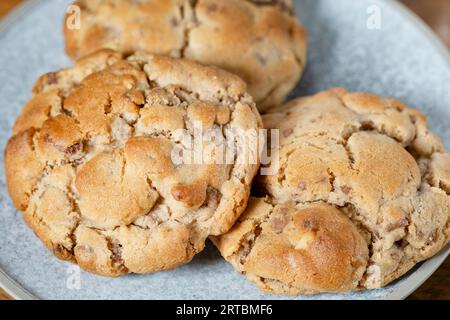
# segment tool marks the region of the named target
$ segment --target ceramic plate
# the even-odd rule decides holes
[[[309,31],[309,59],[306,73],[291,97],[301,96],[334,86],[345,87],[350,90],[365,90],[401,99],[411,106],[421,110],[430,118],[431,126],[450,148],[450,59],[447,51],[426,26],[395,0],[300,0],[296,2],[298,14]],[[173,271],[147,275],[131,275],[116,279],[97,277],[80,271],[76,266],[57,260],[41,243],[25,225],[21,216],[12,205],[5,186],[5,173],[3,167],[0,171],[0,283],[13,297],[21,299],[187,299],[283,299],[288,297],[265,294],[234,271],[211,245],[191,263]],[[38,0],[27,2],[0,24],[0,160],[3,164],[3,152],[13,124],[23,105],[31,97],[31,87],[39,75],[71,64],[64,53],[62,31],[63,15],[71,0]],[[399,280],[383,289],[344,294],[326,294],[306,297],[300,296],[295,299],[400,299],[407,296],[428,278],[445,259],[450,250],[449,245],[434,258],[420,265]]]

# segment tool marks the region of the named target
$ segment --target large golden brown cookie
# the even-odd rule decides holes
[[[246,206],[251,182],[257,170],[257,164],[241,162],[230,163],[215,161],[214,152],[220,149],[216,141],[205,141],[205,146],[211,147],[201,162],[174,162],[173,154],[174,146],[183,144],[175,133],[181,130],[191,137],[196,123],[201,125],[204,130],[212,129],[223,134],[223,143],[241,143],[241,136],[225,135],[228,129],[256,130],[261,127],[261,121],[252,99],[245,91],[245,83],[232,74],[192,62],[140,53],[124,58],[114,51],[102,50],[78,61],[75,67],[44,75],[35,85],[33,98],[28,102],[14,126],[13,135],[8,144],[5,159],[9,190],[14,203],[23,214],[27,223],[57,257],[75,262],[88,271],[103,275],[116,276],[128,273],[143,273],[169,269],[190,261],[194,255],[203,249],[205,240],[210,234],[218,235],[228,230]]]
[[[407,107],[398,100],[386,99],[365,93],[349,93],[342,89],[333,89],[316,95],[291,101],[285,106],[271,110],[262,118],[266,127],[280,130],[280,167],[275,175],[260,177],[256,185],[266,198],[253,198],[248,209],[229,233],[214,239],[223,256],[263,290],[276,293],[294,294],[352,290],[382,287],[407,272],[417,263],[431,257],[450,241],[450,157],[437,137],[429,131],[424,115]]]
[[[145,50],[153,53],[188,58],[207,64],[215,65],[232,72],[243,78],[249,84],[249,92],[254,98],[260,111],[282,102],[298,81],[306,63],[306,33],[293,13],[292,1],[236,0],[139,0],[80,0],[75,2],[81,9],[80,30],[65,24],[66,51],[74,59],[102,48],[110,48],[128,53],[137,50]]]

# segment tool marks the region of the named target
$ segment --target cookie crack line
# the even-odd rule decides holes
[[[251,254],[254,247],[259,237],[262,233],[263,232],[262,227],[262,225],[268,221],[273,213],[273,212],[275,208],[271,203],[271,208],[267,215],[258,221],[255,221],[256,223],[254,227],[252,229],[247,235],[253,234],[253,238],[249,240],[246,244],[249,247],[241,247],[236,254],[238,254],[239,250],[245,250],[245,251],[239,260],[239,262],[243,268],[248,258]],[[265,203],[269,204],[268,202]]]
[[[343,89],[334,89],[314,96],[298,99],[281,108],[271,110],[266,115],[266,126],[270,129],[279,129],[283,133],[279,148],[282,159],[279,170],[274,177],[262,177],[257,180],[258,188],[257,201],[278,205],[283,205],[300,210],[326,205],[332,206],[346,217],[348,225],[354,227],[360,237],[354,234],[355,244],[354,253],[349,255],[351,267],[351,282],[335,283],[343,288],[349,285],[355,290],[364,288],[368,289],[381,287],[401,276],[415,264],[431,257],[449,241],[448,230],[450,226],[450,198],[445,189],[446,178],[445,167],[450,164],[450,159],[439,139],[430,132],[424,116],[396,100],[379,97],[364,93],[349,93]],[[296,273],[294,260],[278,261],[285,258],[285,237],[276,240],[273,248],[264,248],[272,255],[279,255],[278,260],[265,261],[263,251],[256,253],[264,263],[255,261],[245,269],[247,277],[265,290],[280,293],[305,293],[305,287],[294,288],[290,287],[300,279]],[[226,259],[242,272],[242,265],[254,248],[247,243],[261,226],[261,221],[250,228],[249,222],[238,224],[231,232],[218,239],[215,243]],[[263,214],[267,209],[252,204],[244,218],[250,220],[254,215]],[[303,146],[311,153],[308,157],[299,153],[295,158],[291,155]],[[289,274],[282,273],[278,279],[277,269],[292,269]],[[318,120],[323,121],[326,130],[320,131]],[[318,286],[319,293],[332,290]],[[312,193],[301,197],[299,190]],[[304,184],[298,184],[299,179],[305,179]],[[367,250],[367,256],[362,257],[363,250]],[[316,116],[329,112],[330,116]],[[295,117],[299,117],[299,124],[295,124]],[[272,284],[272,278],[280,283]],[[309,191],[304,190],[311,183]],[[325,260],[329,257],[319,257]]]
[[[91,272],[115,276],[137,270],[129,254],[130,248],[123,236],[134,231],[129,228],[135,226],[146,233],[145,237],[166,237],[165,234],[181,237],[172,241],[184,241],[181,232],[178,236],[169,223],[158,229],[164,222],[177,222],[175,229],[185,232],[190,231],[182,257],[190,260],[204,246],[199,242],[209,234],[227,231],[242,209],[248,196],[245,184],[249,184],[256,172],[256,166],[237,166],[235,162],[225,170],[209,173],[208,179],[218,179],[217,182],[207,182],[204,188],[214,188],[220,195],[216,202],[207,196],[198,207],[183,209],[190,214],[184,219],[181,211],[173,213],[171,209],[179,210],[172,202],[178,200],[162,201],[164,185],[152,183],[155,177],[147,173],[144,179],[149,193],[147,198],[131,195],[128,190],[129,182],[124,179],[135,179],[129,171],[135,160],[129,157],[126,148],[136,148],[126,143],[136,137],[162,138],[158,144],[161,148],[181,143],[173,136],[173,127],[161,128],[153,132],[137,130],[145,116],[143,110],[152,110],[161,103],[169,111],[176,107],[183,115],[181,127],[185,129],[194,126],[189,112],[206,123],[201,117],[209,117],[208,110],[214,110],[214,125],[220,126],[222,134],[225,128],[241,128],[243,116],[250,122],[244,124],[256,129],[261,127],[261,121],[251,98],[244,91],[243,82],[230,74],[192,62],[139,53],[127,57],[108,50],[104,50],[80,61],[74,68],[62,70],[55,74],[54,81],[47,83],[45,76],[40,80],[32,107],[37,108],[41,97],[59,97],[58,106],[45,109],[42,118],[26,123],[15,132],[13,138],[28,130],[33,130],[29,148],[39,162],[46,161],[31,189],[26,200],[27,209],[31,202],[39,208],[43,203],[32,198],[62,183],[60,175],[66,175],[65,165],[69,166],[74,175],[64,188],[70,208],[63,218],[67,222],[72,214],[77,217],[68,227],[64,237],[71,240],[70,244],[55,234],[41,235],[41,239],[52,240],[55,255],[62,258],[65,249],[64,258],[77,262],[83,267],[83,263],[92,263],[92,259],[101,259],[97,248],[85,245],[91,241],[108,242],[109,260],[116,264],[113,271],[99,268],[111,268],[104,265],[85,267]],[[91,201],[84,193],[86,178],[100,170],[87,174],[90,161],[107,159],[118,162],[105,163],[107,178],[116,175],[118,185],[131,199],[130,207],[135,206],[143,214],[122,218],[120,225],[108,226],[101,216],[99,225],[94,217],[86,214],[86,201]],[[211,88],[191,88],[191,83],[174,83],[158,73],[165,70],[166,64],[173,64],[174,70],[190,68],[197,72],[215,76],[216,82],[210,84]],[[69,131],[61,138],[58,125],[65,124],[62,114],[74,123],[73,128],[64,128],[80,134],[81,147],[73,148],[81,152],[75,156],[63,154],[59,147],[72,142]],[[87,117],[77,104],[87,91],[89,99],[98,99],[95,107],[87,102],[82,108],[92,108],[92,116]],[[148,156],[155,161],[163,153],[169,156],[167,149],[159,149],[154,146]],[[158,221],[156,225],[138,219],[148,217],[153,211]],[[199,178],[195,175],[189,175],[179,181],[186,185]],[[101,87],[92,86],[87,89],[87,82],[102,79]],[[235,188],[232,195],[224,195],[224,186]],[[104,130],[101,123],[92,128],[91,122],[99,119],[105,123]],[[42,130],[47,130],[49,137],[55,137],[54,142],[44,138]],[[170,265],[171,261],[155,262],[164,268]],[[151,238],[146,241],[146,247],[155,246]],[[163,174],[166,168],[155,169],[157,174]],[[197,103],[206,104],[202,109],[195,109]],[[233,134],[234,144],[240,142],[240,138]],[[115,181],[103,185],[115,188]],[[146,203],[150,197],[154,198],[149,208]],[[218,118],[224,107],[229,110]],[[176,174],[182,174],[181,169],[176,166]],[[120,247],[124,250],[124,255],[116,250]],[[60,152],[55,161],[56,149]],[[126,110],[136,110],[132,115]],[[197,220],[196,213],[203,215]],[[212,166],[208,170],[219,170]],[[162,141],[172,142],[166,145]],[[112,200],[117,195],[111,194]]]
[[[197,11],[196,13],[198,2],[201,0],[189,0],[188,5],[190,6],[190,10],[192,10],[192,15],[191,19],[188,19],[186,10],[183,4],[180,7],[180,14],[184,23],[184,37],[183,46],[180,50],[179,56],[183,59],[186,55],[186,51],[189,47],[190,43],[190,34],[193,30],[199,26],[200,22],[197,17]]]
[[[78,216],[73,225],[65,236],[71,240],[71,246],[69,247],[63,244],[51,241],[53,250],[60,254],[64,253],[60,251],[66,250],[73,256],[76,243],[76,239],[75,235],[76,231],[82,222],[81,217],[81,213],[78,206],[76,202],[76,195],[70,190],[70,186],[67,186],[64,190],[60,189],[67,195],[68,199],[71,206],[71,211],[68,213],[74,213]],[[47,178],[57,166],[47,164],[38,180],[34,186],[27,202],[27,207],[22,211],[24,212],[28,211],[30,203],[34,197],[38,196],[37,193],[44,194],[48,188],[41,187],[45,178]],[[43,217],[37,216],[37,208],[35,208],[31,214],[32,218],[37,220],[51,230],[51,226],[47,223]],[[70,257],[63,256],[63,258],[71,260]],[[72,166],[74,164],[68,163]]]
[[[258,107],[263,110],[280,103],[285,99],[300,77],[306,63],[306,54],[307,48],[306,33],[295,13],[291,0],[277,1],[226,1],[220,2],[197,0],[167,1],[161,0],[143,3],[132,0],[123,0],[119,6],[115,0],[105,0],[89,6],[91,10],[81,5],[83,17],[87,20],[78,32],[65,26],[65,37],[66,51],[71,58],[79,58],[101,48],[110,48],[128,53],[138,50],[180,58],[187,58],[228,70],[247,81],[250,93],[257,99]],[[268,91],[273,90],[274,83],[283,83],[269,101],[264,101],[259,98],[266,95]],[[284,58],[276,60],[269,52],[274,52],[274,47]],[[239,33],[243,33],[236,45],[229,48],[229,43],[236,40]],[[228,15],[234,11],[235,17],[230,20]],[[126,6],[130,7],[127,13],[123,12]],[[264,52],[261,61],[258,52]],[[80,3],[87,4],[87,0],[80,1]]]
[[[394,140],[400,144],[404,143],[403,141],[399,140],[399,138],[383,129],[383,127],[376,126],[372,120],[366,121],[362,119],[360,114],[358,114],[351,108],[349,106],[343,98],[343,96],[339,93],[332,95],[336,97],[345,108],[355,114],[358,118],[359,123],[360,127],[355,130],[351,131],[349,137],[342,136],[343,141],[348,142],[352,135],[359,132],[368,131],[374,131],[382,135],[384,135]],[[406,149],[410,146],[417,137],[418,131],[416,124],[415,117],[409,113],[407,109],[403,110],[387,104],[383,100],[383,110],[382,114],[387,117],[390,116],[386,112],[387,108],[388,109],[396,110],[399,114],[407,114],[411,124],[414,126],[414,138],[410,141],[403,147]],[[374,114],[368,113],[367,115],[376,115]]]

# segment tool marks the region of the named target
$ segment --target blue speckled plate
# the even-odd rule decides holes
[[[310,41],[309,61],[305,76],[291,97],[312,93],[334,86],[342,86],[352,90],[365,90],[402,99],[408,104],[423,111],[429,116],[432,127],[443,139],[450,148],[450,59],[447,51],[424,24],[394,0],[298,0],[297,11],[309,31]],[[264,294],[238,274],[225,262],[211,245],[190,264],[173,271],[141,276],[133,275],[117,279],[102,278],[82,272],[77,279],[78,268],[53,257],[25,225],[20,214],[14,208],[6,191],[4,168],[0,172],[0,283],[14,298],[100,299],[282,299],[287,297]],[[31,95],[31,88],[38,75],[71,64],[63,52],[62,17],[70,0],[29,1],[3,22],[0,27],[0,151],[4,149],[14,121],[23,105]],[[439,255],[417,267],[401,279],[384,289],[344,294],[328,294],[297,298],[304,299],[400,299],[407,296],[429,277],[448,255],[450,250],[448,245]],[[381,29],[371,30],[367,28],[368,13],[375,8],[381,15]],[[3,164],[3,151],[0,158]]]

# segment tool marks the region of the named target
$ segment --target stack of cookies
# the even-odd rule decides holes
[[[115,277],[131,273],[149,273],[172,269],[189,262],[203,249],[209,237],[227,261],[264,291],[291,295],[349,291],[382,287],[403,275],[417,263],[433,256],[450,241],[450,156],[439,139],[429,130],[425,116],[394,99],[336,89],[284,102],[300,78],[306,63],[307,37],[290,0],[79,0],[74,3],[80,11],[80,24],[76,29],[65,23],[66,52],[76,61],[73,67],[43,75],[35,84],[32,98],[24,107],[14,126],[5,154],[5,164],[10,195],[27,224],[58,258],[70,261],[95,274]]]

